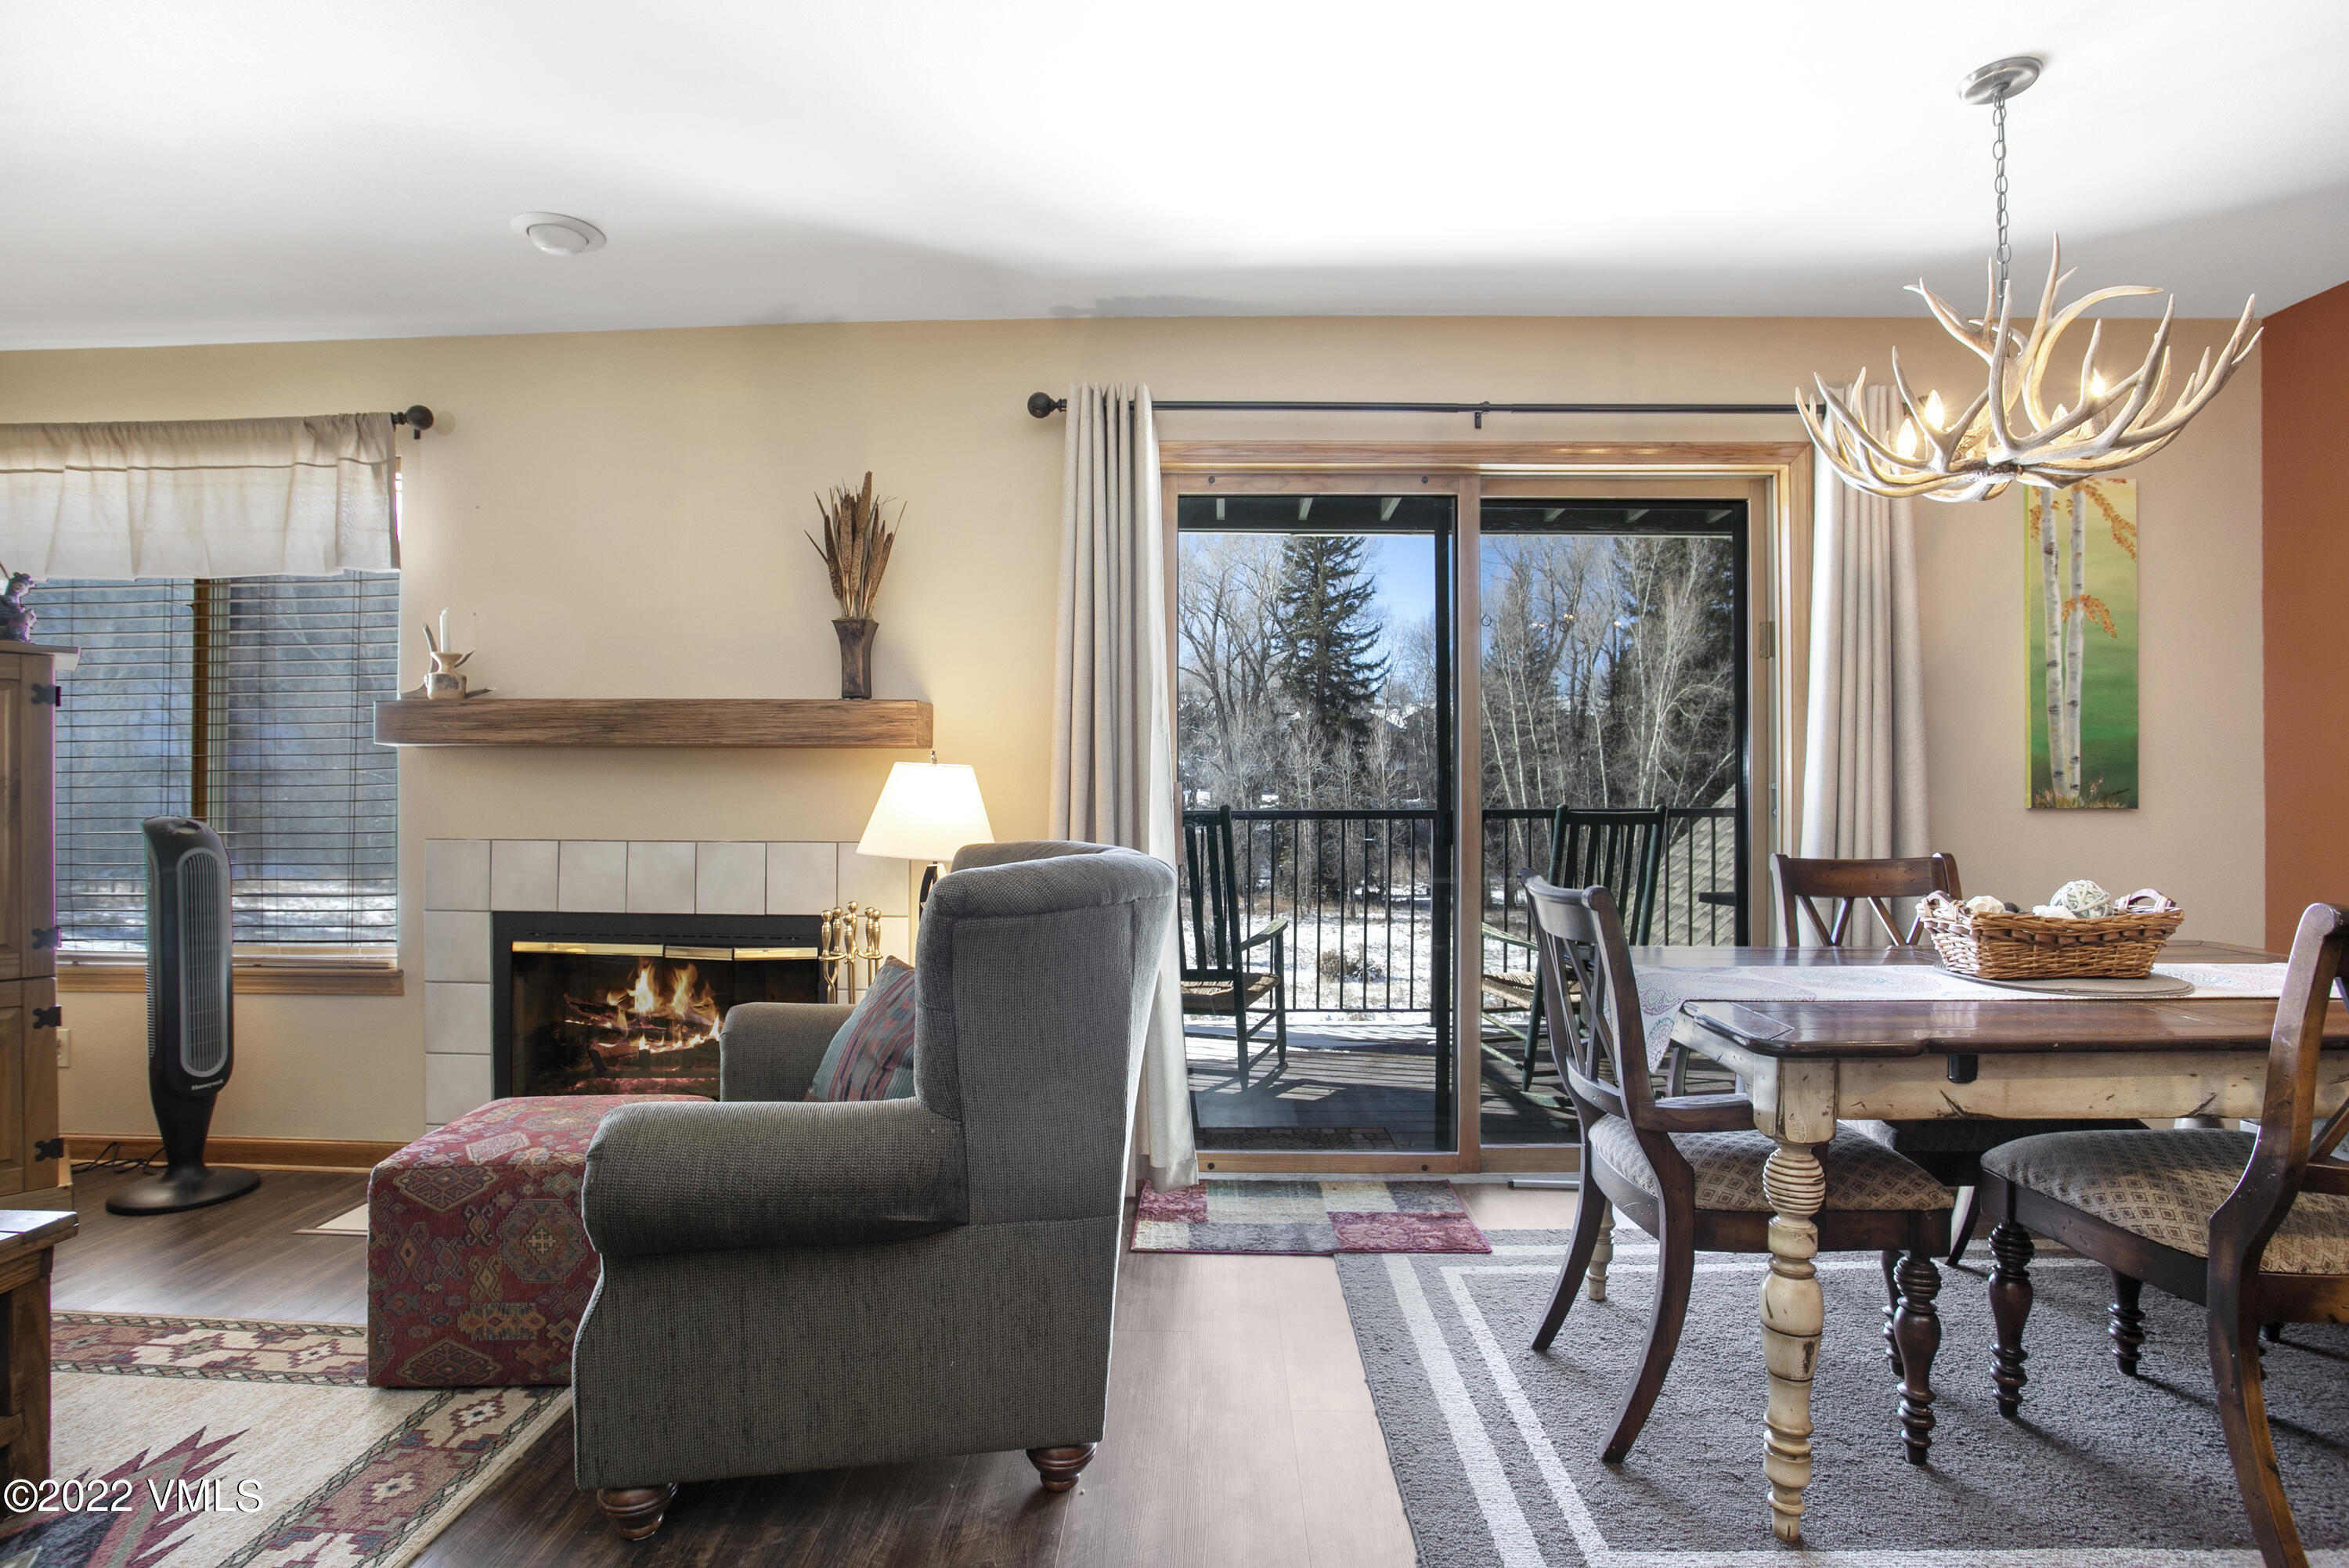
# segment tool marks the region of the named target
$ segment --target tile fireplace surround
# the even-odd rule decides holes
[[[427,1122],[437,1128],[492,1097],[492,913],[500,911],[812,915],[851,901],[883,911],[883,949],[910,958],[911,878],[907,861],[859,855],[854,843],[820,841],[541,841],[437,839],[427,841],[424,944]]]

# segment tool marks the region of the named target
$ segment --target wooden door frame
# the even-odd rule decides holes
[[[1233,494],[1390,493],[1401,476],[1417,475],[1417,491],[1455,496],[1454,635],[1481,624],[1480,501],[1489,481],[1497,493],[1525,488],[1518,480],[1649,486],[1695,481],[1744,486],[1749,503],[1749,669],[1747,886],[1754,890],[1756,940],[1769,928],[1768,855],[1799,840],[1804,683],[1809,660],[1812,453],[1807,442],[1432,442],[1169,440],[1160,444],[1170,686],[1177,677],[1178,497],[1202,476]],[[1482,1148],[1480,1136],[1482,757],[1477,658],[1454,657],[1457,899],[1454,907],[1455,1151],[1445,1153],[1220,1152],[1200,1168],[1218,1172],[1330,1172],[1454,1174],[1576,1171],[1580,1161],[1575,1145]]]

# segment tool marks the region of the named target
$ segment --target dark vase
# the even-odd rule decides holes
[[[833,622],[840,643],[842,697],[854,699],[869,699],[872,696],[872,651],[878,623],[870,619],[836,619]]]

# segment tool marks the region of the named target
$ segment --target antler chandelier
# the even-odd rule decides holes
[[[2022,332],[2013,323],[2005,163],[2005,103],[2037,79],[2043,62],[2021,56],[1995,62],[1969,75],[1960,90],[1966,101],[1993,107],[1997,240],[1983,315],[1969,320],[1920,283],[1912,286],[1945,330],[1985,361],[1987,386],[1951,418],[1938,391],[1919,403],[1903,376],[1897,349],[1891,356],[1892,379],[1905,412],[1897,431],[1869,429],[1857,413],[1868,375],[1864,368],[1846,397],[1816,377],[1820,408],[1798,392],[1796,402],[1816,449],[1854,488],[1888,497],[1967,502],[1996,497],[2014,481],[2060,488],[2133,464],[2166,446],[2220,390],[2257,342],[2252,296],[2215,364],[2208,349],[2168,406],[2173,295],[2140,364],[2113,380],[2099,368],[2100,322],[2093,327],[2071,398],[2044,407],[2045,387],[2060,340],[2084,313],[2108,299],[2163,292],[2143,284],[2102,288],[2058,309],[2057,294],[2073,274],[2061,271],[2059,236],[2036,318]]]

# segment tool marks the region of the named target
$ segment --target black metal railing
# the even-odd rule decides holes
[[[1439,930],[1437,812],[1422,809],[1340,810],[1267,809],[1233,812],[1235,869],[1246,936],[1278,917],[1290,921],[1285,942],[1288,1007],[1309,1011],[1428,1012],[1444,993],[1438,963],[1449,934]]]
[[[1234,858],[1243,937],[1284,916],[1288,1006],[1305,1011],[1426,1014],[1447,995],[1444,969],[1450,941],[1439,893],[1438,812],[1424,809],[1366,810],[1265,809],[1233,811]],[[1726,944],[1739,940],[1738,875],[1740,849],[1735,810],[1727,807],[1671,808],[1651,940],[1667,944]],[[1484,924],[1517,933],[1530,933],[1519,872],[1549,866],[1551,812],[1534,810],[1487,810],[1484,814],[1483,885],[1477,902]],[[1185,962],[1196,962],[1185,922]]]
[[[1650,941],[1661,945],[1727,945],[1744,942],[1739,872],[1743,855],[1735,809],[1725,806],[1666,808],[1666,844],[1659,878]],[[1516,934],[1530,934],[1530,918],[1519,882],[1525,870],[1546,872],[1550,863],[1553,812],[1537,809],[1487,809],[1485,812],[1483,923]]]

